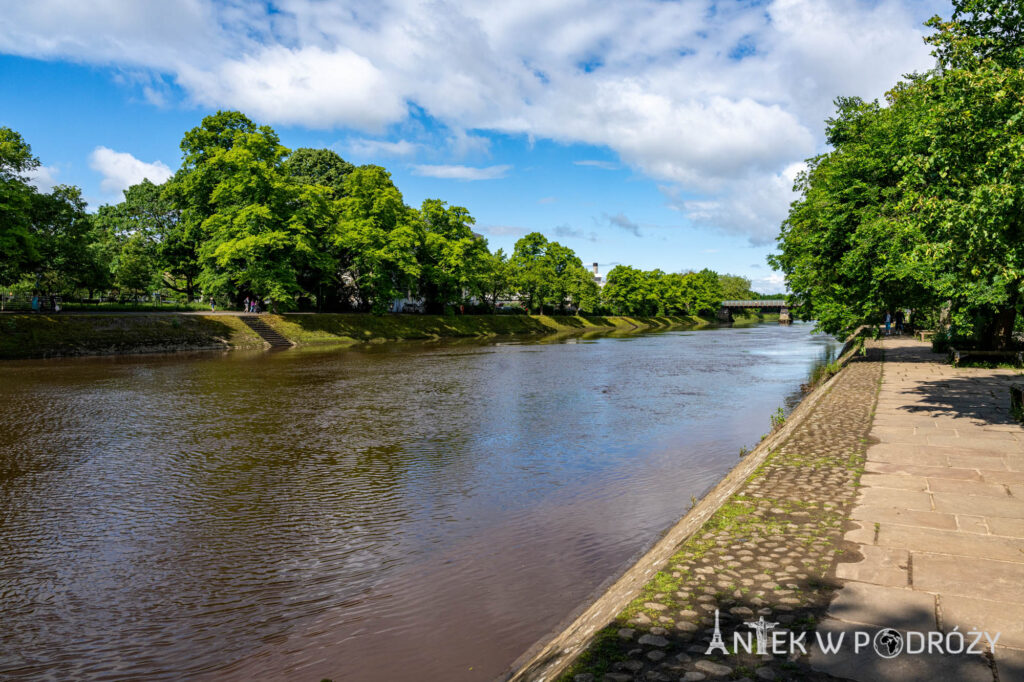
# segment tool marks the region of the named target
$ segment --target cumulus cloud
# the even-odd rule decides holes
[[[772,242],[778,234],[780,225],[787,212],[789,204],[797,197],[793,187],[796,176],[805,168],[805,164],[801,162],[788,165],[778,173],[756,173],[729,183],[719,192],[700,199],[681,199],[670,189],[664,190],[670,195],[670,205],[681,211],[693,224],[716,228],[725,232],[744,235],[755,245],[763,245]]]
[[[786,286],[784,276],[778,273],[772,273],[764,277],[751,280],[751,289],[759,293],[774,293],[787,292],[788,290]]]
[[[325,49],[315,46],[294,49],[283,46],[269,46],[254,54],[224,61],[212,70],[190,65],[179,72],[179,81],[200,103],[210,106],[230,105],[261,119],[320,128],[330,127],[342,122],[359,129],[380,131],[388,124],[402,120],[406,114],[406,104],[401,94],[390,87],[389,78],[368,59],[345,48]]]
[[[149,163],[139,160],[129,153],[116,151],[103,146],[97,146],[90,155],[90,167],[102,174],[103,178],[100,186],[102,191],[109,194],[116,194],[146,179],[154,183],[159,184],[167,180],[173,173],[167,165],[159,161]]]
[[[417,175],[445,179],[452,179],[464,181],[490,180],[504,177],[513,166],[507,165],[497,165],[486,167],[475,167],[460,165],[413,165],[412,170]]]
[[[39,166],[28,175],[28,183],[34,186],[38,190],[43,193],[49,193],[58,182],[57,177],[60,169],[53,166]]]
[[[47,59],[60,58],[153,72],[154,82],[171,81],[193,102],[209,107],[238,108],[263,121],[319,128],[349,128],[376,134],[413,120],[431,119],[452,132],[446,146],[457,155],[488,153],[488,138],[465,131],[486,131],[609,148],[626,165],[670,187],[674,205],[700,225],[765,241],[788,203],[785,169],[822,149],[821,123],[837,95],[879,96],[904,73],[932,66],[921,22],[933,13],[949,14],[949,2],[933,0],[873,0],[869,1],[773,0],[755,3],[565,0],[536,3],[477,3],[466,0],[326,3],[315,0],[280,0],[269,14],[264,5],[193,0],[162,4],[114,0],[85,4],[71,0],[38,0],[11,4],[0,27],[0,52]],[[462,166],[422,166],[426,175],[464,179],[499,177],[506,172]],[[165,102],[169,91],[147,84],[141,94],[154,102]],[[617,167],[614,162],[583,159],[576,164],[602,169]]]

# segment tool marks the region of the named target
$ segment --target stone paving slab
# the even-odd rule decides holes
[[[857,549],[864,560],[856,562],[842,563],[837,566],[836,576],[840,579],[893,587],[906,587],[909,583],[909,552],[906,550],[881,547],[869,544],[864,544]]]
[[[853,647],[845,646],[836,653],[827,655],[815,646],[809,658],[814,669],[844,679],[856,680],[860,682],[876,682],[884,680],[943,682],[992,682],[994,678],[990,662],[984,655],[915,655],[903,654],[891,659],[886,659],[876,655],[869,645],[857,653]],[[817,628],[821,635],[836,638],[843,632],[847,642],[854,639],[856,632],[866,632],[873,639],[882,628],[861,626],[834,619],[827,619]]]
[[[1024,650],[997,645],[994,657],[1000,680],[1024,680]]]
[[[950,367],[926,345],[905,339],[885,340],[886,356],[877,412],[870,435],[861,492],[849,517],[857,524],[844,535],[846,540],[856,544],[861,560],[839,566],[835,574],[846,581],[831,605],[822,628],[844,631],[870,625],[946,634],[982,631],[1000,635],[994,652],[989,645],[985,656],[902,655],[891,661],[867,658],[812,655],[813,669],[861,680],[949,679],[1024,680],[1024,480],[1024,429],[1009,413],[1009,384],[1021,375],[1012,371]],[[935,604],[930,618],[927,605]]]
[[[948,631],[956,627],[962,632],[981,630],[989,632],[995,637],[995,633],[999,633],[998,642],[1006,646],[1017,648],[1024,648],[1024,622],[1020,617],[1021,605],[1012,605],[1001,600],[997,601],[958,596],[941,595],[940,598],[944,629]]]
[[[846,622],[883,627],[890,627],[900,630],[928,631],[936,628],[936,605],[934,595],[912,590],[905,585],[898,587],[882,586],[850,581],[846,584],[829,606],[829,616]]]
[[[962,557],[923,552],[914,554],[913,565],[913,589],[946,596],[953,595],[990,599],[997,594],[1001,602],[1024,605],[1024,563],[988,560],[975,557],[966,562]]]

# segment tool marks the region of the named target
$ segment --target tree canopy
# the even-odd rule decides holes
[[[39,163],[19,133],[0,127],[0,227],[0,284],[20,283],[40,293],[107,292],[134,299],[157,292],[176,292],[189,301],[212,297],[225,307],[239,306],[245,297],[272,302],[274,308],[382,313],[409,305],[424,312],[449,313],[462,309],[660,315],[709,314],[719,306],[724,292],[749,291],[749,279],[711,272],[664,273],[619,266],[612,270],[603,290],[573,250],[534,231],[518,240],[509,256],[501,250],[491,254],[486,239],[472,230],[476,222],[467,208],[429,197],[417,208],[408,205],[386,169],[377,165],[354,166],[332,150],[303,148],[292,151],[282,145],[275,131],[235,111],[218,111],[182,136],[182,164],[168,181],[159,185],[146,179],[124,191],[123,199],[89,214],[78,188],[59,186],[42,195],[27,180]]]
[[[838,98],[835,116],[827,122],[827,138],[833,150],[811,160],[796,184],[801,197],[793,204],[779,236],[779,253],[771,262],[784,273],[798,305],[795,312],[831,333],[845,332],[864,322],[878,321],[887,309],[906,308],[921,311],[947,308],[955,331],[999,347],[1010,344],[1021,304],[1021,281],[1024,276],[1024,176],[1024,48],[1021,11],[1017,2],[989,0],[958,0],[948,22],[935,17],[927,23],[936,30],[927,40],[934,46],[938,66],[929,73],[909,76],[890,90],[884,103]]]

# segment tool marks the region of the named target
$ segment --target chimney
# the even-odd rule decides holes
[[[598,263],[594,262],[596,263],[593,263],[593,273],[595,277],[598,276]]]

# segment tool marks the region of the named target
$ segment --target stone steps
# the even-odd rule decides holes
[[[271,327],[258,317],[253,315],[240,316],[241,321],[256,333],[273,348],[287,348],[295,345]]]

